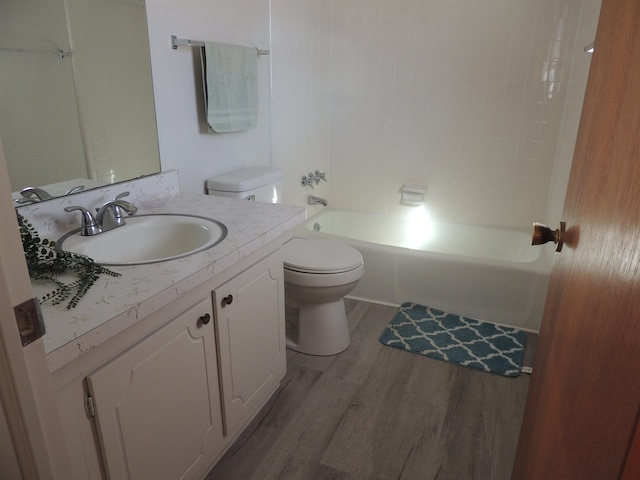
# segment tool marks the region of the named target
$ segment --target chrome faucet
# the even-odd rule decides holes
[[[106,202],[104,205],[97,210],[96,219],[97,223],[102,226],[102,231],[107,231],[125,224],[124,213],[125,212],[129,215],[134,215],[137,211],[137,207],[121,198],[128,196],[130,192],[126,191],[117,195],[113,201]]]
[[[135,214],[138,208],[126,201],[116,198],[116,199],[105,203],[103,206],[98,209],[95,219],[98,224],[102,227],[102,231],[104,232],[120,226],[125,225],[125,223],[123,211],[130,215]]]
[[[120,226],[125,225],[124,212],[131,216],[136,213],[137,207],[121,198],[129,195],[129,192],[123,192],[117,196],[114,200],[106,202],[98,209],[95,216],[86,208],[78,206],[72,206],[63,208],[67,213],[78,210],[82,213],[81,236],[91,236],[108,231]]]
[[[28,186],[20,190],[20,193],[23,198],[16,201],[19,203],[36,202],[53,198],[53,196],[41,188],[33,187]]]
[[[316,205],[321,204],[319,205],[327,206],[329,202],[325,199],[311,195],[309,195],[308,198],[308,204],[311,205]]]
[[[80,211],[82,215],[81,232],[81,236],[91,236],[96,235],[102,232],[101,226],[97,223],[95,218],[91,212],[85,208],[80,206],[70,206],[64,208],[64,212]]]
[[[67,195],[79,192],[84,190],[86,186],[82,185],[77,185],[67,190],[64,194],[65,195]]]

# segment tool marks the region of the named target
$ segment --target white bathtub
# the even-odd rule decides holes
[[[469,225],[430,222],[425,218],[414,218],[335,210],[323,210],[320,214],[311,218],[296,231],[297,236],[316,236],[336,239],[354,246],[363,254],[365,265],[365,274],[349,297],[380,303],[398,305],[406,301],[412,301],[462,315],[538,332],[544,304],[550,268],[550,256],[546,247],[531,247],[529,232]]]

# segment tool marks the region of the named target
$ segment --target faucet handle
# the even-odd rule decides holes
[[[104,203],[98,210],[96,216],[96,222],[102,227],[102,231],[107,231],[120,226],[125,225],[124,212],[131,216],[137,212],[137,207],[122,199],[116,198],[117,199]]]
[[[301,186],[309,186],[313,189],[314,188],[312,175],[310,172],[309,177],[305,176],[302,176],[301,181]]]
[[[68,195],[82,191],[86,188],[85,187],[84,185],[76,185],[67,190],[64,194],[64,195]]]
[[[322,180],[326,182],[328,180],[324,177],[326,176],[326,172],[319,172],[319,170],[316,170],[315,173],[315,180],[317,185],[321,179]]]
[[[102,229],[90,211],[83,207],[79,206],[71,206],[63,208],[65,212],[70,212],[78,210],[82,213],[81,234],[83,236],[90,236],[98,234],[102,232]]]
[[[130,191],[124,191],[116,196],[114,200],[116,201],[112,208],[112,212],[116,225],[124,225],[124,215],[122,207],[116,202],[121,199],[130,195]],[[126,203],[131,206],[131,213],[128,214],[132,215],[137,209],[127,202]]]

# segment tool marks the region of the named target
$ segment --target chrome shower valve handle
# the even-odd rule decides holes
[[[309,177],[305,176],[302,176],[301,181],[301,185],[302,187],[309,186],[312,188],[314,188],[312,174],[309,174]]]
[[[303,175],[301,179],[301,186],[306,187],[304,186],[309,186],[314,189],[314,182],[316,185],[320,183],[320,180],[327,181],[326,176],[326,172],[321,172],[317,169],[315,172],[311,172],[307,175]]]

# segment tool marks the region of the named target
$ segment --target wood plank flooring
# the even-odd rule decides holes
[[[510,478],[529,381],[528,375],[507,378],[475,371],[384,346],[377,339],[395,312],[396,308],[352,300],[345,300],[353,343],[344,353],[329,357],[315,357],[288,351],[287,372],[279,390],[241,436],[207,476],[206,480],[486,480],[506,480]],[[525,364],[531,366],[537,337],[529,334]]]

